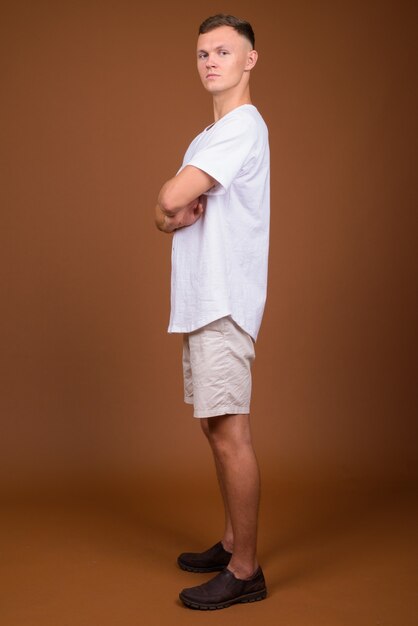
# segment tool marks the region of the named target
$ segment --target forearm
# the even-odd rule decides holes
[[[190,205],[194,205],[198,202],[196,200],[185,206],[168,207],[164,201],[164,192],[170,182],[169,180],[162,188],[159,194],[155,211],[155,222],[157,227],[161,232],[170,233],[177,229],[185,226],[182,217],[187,210],[190,209]]]
[[[162,187],[158,195],[157,201],[157,205],[162,213],[168,217],[172,218],[184,208],[184,201],[179,202],[179,198],[176,198],[174,203],[171,196],[171,191],[173,184],[174,179],[169,179]]]
[[[205,193],[215,185],[216,181],[203,171],[191,166],[187,166],[174,177],[168,180],[162,187],[159,193],[157,201],[155,222],[158,229],[163,232],[170,233],[177,229],[189,226],[196,222],[202,215],[205,209],[206,203]]]
[[[188,227],[192,225],[202,217],[206,207],[206,196],[200,196],[184,207],[175,212],[168,211],[158,203],[156,207],[156,225],[159,230],[163,232],[170,233],[178,229]]]
[[[175,176],[164,183],[159,192],[157,202],[163,212],[170,217],[173,217],[179,213],[185,211],[195,200],[203,195],[216,184],[216,181],[206,173],[192,166],[187,166]]]

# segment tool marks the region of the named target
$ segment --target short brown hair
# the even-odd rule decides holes
[[[236,30],[241,35],[249,40],[253,48],[255,44],[255,37],[253,29],[251,25],[248,21],[240,19],[232,15],[218,14],[205,19],[199,27],[199,34],[203,34],[221,26],[230,26]]]

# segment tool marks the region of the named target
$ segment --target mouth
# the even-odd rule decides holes
[[[217,74],[209,73],[211,74],[207,74],[205,78],[206,78],[206,79],[219,77],[219,75]]]

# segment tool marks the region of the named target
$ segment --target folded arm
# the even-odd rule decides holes
[[[164,232],[171,232],[177,229],[192,225],[200,218],[204,211],[206,206],[206,198],[204,195],[207,191],[217,184],[217,181],[210,176],[205,172],[193,166],[186,166],[179,174],[169,180],[164,184],[159,193],[156,208],[156,225],[158,229]]]

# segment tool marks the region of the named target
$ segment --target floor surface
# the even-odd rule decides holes
[[[149,488],[134,488],[80,497],[76,495],[9,498],[2,506],[0,536],[0,623],[4,626],[169,626],[190,624],[316,626],[418,626],[418,506],[414,490],[398,485],[270,485],[264,489],[261,512],[259,554],[268,585],[269,595],[265,601],[209,612],[193,611],[182,606],[178,600],[178,590],[207,580],[211,575],[186,573],[177,568],[175,560],[179,551],[204,549],[218,540],[221,511],[219,499],[213,486],[187,491],[185,486],[162,485]]]

